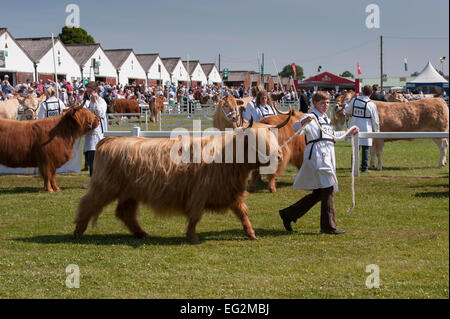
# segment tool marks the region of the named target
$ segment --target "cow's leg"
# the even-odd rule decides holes
[[[375,140],[373,144],[370,148],[370,167],[368,168],[373,169],[375,168],[375,159],[376,155],[375,146]]]
[[[200,213],[191,213],[189,214],[187,230],[186,234],[187,236],[187,240],[190,242],[199,242],[199,239],[197,234],[196,233],[196,226],[197,224],[200,220],[202,216],[202,214]]]
[[[376,152],[378,160],[378,170],[382,170],[383,167],[382,162],[382,153],[384,145],[384,140],[382,139],[378,141],[378,144],[376,148]]]
[[[129,199],[125,200],[119,200],[119,202],[115,212],[116,217],[121,220],[134,236],[138,238],[143,238],[148,236],[146,232],[141,228],[137,220],[137,216],[138,202],[134,199]]]
[[[47,192],[51,193],[54,191],[51,184],[51,177],[52,173],[51,172],[51,168],[46,165],[41,165],[39,168],[40,173],[44,181],[44,188]]]
[[[50,182],[52,187],[54,191],[60,191],[60,188],[57,186],[56,181],[56,169],[52,174],[50,178]]]
[[[279,164],[277,170],[274,174],[269,174],[268,177],[268,184],[269,190],[271,193],[275,193],[277,191],[276,186],[276,177],[278,176],[284,171],[289,159],[289,157],[287,154],[283,154],[283,159]]]
[[[252,170],[250,182],[248,186],[248,191],[254,193],[252,192],[256,192],[256,189],[258,178],[260,175],[258,170],[254,170],[253,172]]]
[[[231,206],[231,208],[233,212],[238,218],[241,222],[243,226],[245,232],[248,237],[253,240],[257,240],[257,238],[248,217],[248,209],[247,205],[243,202],[237,202]]]
[[[439,165],[437,166],[440,168],[444,167],[446,164],[446,156],[448,148],[448,140],[445,138],[441,138],[443,139],[433,139],[433,140],[437,145],[439,149],[440,153]]]
[[[102,210],[106,206],[111,203],[114,199],[114,195],[111,195],[111,192],[105,191],[98,191],[91,180],[88,193],[82,197],[78,206],[77,213],[75,220],[76,228],[74,232],[74,238],[81,238],[87,227],[90,220],[93,219],[93,225],[95,225],[96,221]]]

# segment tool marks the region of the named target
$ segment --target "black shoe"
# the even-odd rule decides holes
[[[340,229],[336,229],[334,230],[327,231],[321,230],[320,233],[323,234],[334,234],[332,235],[344,234],[345,232],[345,230]]]
[[[281,209],[279,212],[280,216],[283,221],[283,224],[286,230],[286,231],[291,232],[293,231],[291,225],[291,219],[289,217],[285,216],[283,211]]]

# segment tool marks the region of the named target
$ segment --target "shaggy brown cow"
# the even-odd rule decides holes
[[[449,112],[448,107],[444,100],[437,98],[425,99],[407,102],[391,102],[373,101],[377,107],[380,123],[380,132],[448,132],[449,128]],[[378,169],[382,170],[382,151],[385,141],[391,141],[393,140],[373,139],[373,145],[371,148],[371,161],[370,166],[374,168],[375,154],[378,158]],[[433,139],[440,151],[439,168],[446,166],[446,155],[449,144],[448,139],[445,138],[441,139]],[[333,114],[334,124],[335,128],[340,128],[344,126],[345,118],[340,112],[339,114]],[[332,112],[335,113],[335,107]]]
[[[147,236],[137,221],[137,210],[139,202],[145,203],[158,215],[183,215],[188,218],[187,237],[188,241],[198,241],[195,229],[205,210],[225,213],[229,208],[240,219],[246,235],[252,239],[257,239],[248,217],[248,209],[244,201],[246,196],[246,188],[250,172],[263,165],[258,157],[254,164],[249,160],[252,148],[260,146],[249,142],[249,134],[254,134],[255,140],[265,144],[265,155],[270,154],[271,158],[281,157],[281,153],[275,135],[268,129],[274,127],[261,123],[256,123],[253,128],[236,130],[231,134],[223,134],[216,137],[187,137],[187,142],[179,139],[150,139],[135,137],[107,137],[98,143],[94,163],[94,172],[90,181],[88,193],[81,199],[75,219],[76,227],[74,236],[79,239],[85,231],[91,218],[94,225],[103,208],[117,198],[119,201],[116,210],[116,215],[128,228],[133,235],[139,238]],[[193,154],[194,145],[200,145],[204,151],[209,146],[207,153],[222,159],[222,163],[208,162],[203,159],[196,163],[180,161],[174,161],[173,156],[181,152],[181,143]],[[239,135],[244,144],[243,162],[238,162],[236,151],[231,158],[227,157],[227,149],[236,150]],[[280,128],[288,123],[288,119],[275,128]],[[224,163],[226,159],[231,159],[231,163]]]
[[[277,171],[273,174],[268,175],[268,185],[269,191],[273,193],[276,192],[276,177],[283,173],[288,163],[294,166],[299,170],[303,162],[303,154],[306,147],[305,134],[297,134],[282,150],[283,154],[283,158],[281,162],[279,162]],[[297,111],[292,111],[294,112],[290,119],[289,123],[278,131],[278,142],[281,147],[289,138],[295,134],[295,132],[292,127],[294,123],[300,119],[304,114]],[[285,114],[263,118],[258,122],[270,125],[276,125],[282,121]],[[253,171],[248,190],[255,193],[259,174],[258,171]]]
[[[41,175],[44,180],[44,187],[46,191],[51,192],[60,190],[55,181],[56,169],[60,167],[72,157],[72,153],[73,145],[76,139],[87,133],[99,125],[97,117],[91,112],[85,108],[73,107],[58,116],[42,119],[27,121],[17,121],[0,119],[0,164],[10,167],[38,167]]]
[[[272,100],[272,101],[277,102],[283,101],[282,100],[285,94],[283,93],[279,93],[281,94],[271,94],[270,96]]]
[[[140,113],[140,109],[139,104],[136,98],[132,99],[115,99],[112,104],[110,109],[112,113]],[[127,115],[128,119],[129,118],[133,117]],[[139,114],[136,118],[140,118]]]
[[[161,97],[155,97],[151,99],[149,103],[150,115],[150,121],[155,123],[156,122],[158,121],[158,114],[164,112],[164,99]]]

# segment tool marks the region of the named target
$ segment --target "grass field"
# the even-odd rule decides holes
[[[248,195],[249,216],[259,241],[247,240],[240,223],[231,212],[224,215],[206,214],[198,225],[199,244],[188,244],[185,238],[185,220],[181,218],[159,219],[143,206],[140,211],[140,222],[151,237],[141,240],[134,239],[114,216],[114,205],[108,206],[100,217],[97,228],[89,228],[81,241],[72,239],[74,227],[73,220],[79,200],[87,192],[83,188],[90,180],[86,173],[57,175],[57,181],[62,191],[55,194],[44,193],[42,179],[31,176],[0,176],[0,298],[449,298],[449,168],[438,169],[438,148],[429,140],[418,140],[411,142],[400,141],[385,144],[384,171],[373,171],[356,179],[356,206],[352,214],[345,213],[351,202],[350,143],[336,143],[337,165],[340,191],[335,195],[337,226],[348,231],[344,236],[319,235],[320,204],[294,224],[294,233],[285,232],[277,211],[294,202],[307,193],[293,190],[291,186],[297,171],[291,167],[278,179],[276,195],[269,193],[265,185],[260,185],[257,193]],[[80,289],[66,288],[66,267],[70,264],[78,264],[81,274]],[[366,288],[366,267],[369,263],[379,266],[380,288]]]

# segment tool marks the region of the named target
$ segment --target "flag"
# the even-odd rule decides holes
[[[292,63],[292,67],[294,75],[295,78],[296,76],[296,70],[295,63]]]
[[[358,75],[361,75],[362,73],[360,67],[359,62],[357,62],[357,71]]]
[[[404,64],[405,72],[409,71],[408,70],[407,65],[407,57],[405,57],[404,60]]]

